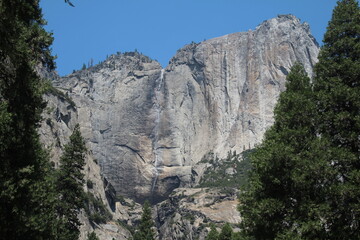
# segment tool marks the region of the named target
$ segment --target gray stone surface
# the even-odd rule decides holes
[[[173,240],[182,239],[199,239],[204,240],[210,230],[209,226],[213,223],[220,226],[226,223],[232,224],[235,231],[239,230],[236,225],[241,221],[240,216],[237,210],[238,200],[235,198],[237,193],[235,189],[229,189],[226,193],[221,191],[221,189],[197,188],[179,188],[174,190],[167,200],[160,203],[155,206],[156,220],[156,224],[158,227],[159,239]]]
[[[54,84],[59,88],[64,90],[76,103],[78,115],[78,120],[82,128],[83,135],[86,139],[94,157],[99,162],[102,172],[120,194],[140,199],[144,196],[149,194],[154,176],[154,161],[153,144],[156,113],[154,109],[156,88],[160,77],[161,69],[160,64],[138,53],[112,55],[104,62],[94,67],[78,72],[61,79]]]
[[[304,65],[307,72],[312,76],[312,68],[317,59],[319,47],[309,30],[309,26],[292,15],[282,15],[264,22],[255,29],[242,33],[236,33],[212,39],[196,44],[190,44],[179,50],[165,69],[161,69],[160,64],[138,53],[130,53],[113,55],[99,65],[77,72],[55,81],[55,86],[73,99],[76,105],[76,114],[72,114],[70,119],[61,119],[65,123],[79,122],[88,146],[94,157],[99,163],[103,174],[114,187],[117,193],[141,201],[146,198],[152,198],[155,202],[163,199],[175,188],[191,185],[192,168],[207,152],[212,151],[223,158],[229,150],[240,152],[245,149],[252,148],[261,141],[265,131],[273,122],[273,110],[280,92],[284,90],[286,75],[293,64],[298,61]],[[71,111],[63,108],[63,112]]]
[[[165,101],[161,125],[171,130],[171,134],[162,134],[160,141],[164,146],[175,147],[171,149],[164,149],[164,157],[173,165],[192,165],[211,149],[221,157],[226,155],[229,150],[240,152],[245,149],[252,148],[261,141],[265,131],[273,122],[273,110],[280,92],[284,90],[286,74],[297,60],[304,65],[307,72],[312,76],[312,68],[317,59],[319,49],[315,40],[310,34],[308,24],[302,24],[298,19],[291,15],[284,15],[264,22],[255,29],[244,33],[236,33],[213,39],[197,44],[188,45],[179,50],[166,69],[164,76],[164,97]]]
[[[47,106],[43,114],[44,120],[40,129],[39,130],[41,141],[46,148],[49,149],[51,160],[54,164],[55,168],[59,166],[59,160],[65,145],[69,140],[69,138],[78,120],[77,107],[67,100],[69,99],[60,94],[49,93],[44,96],[45,101],[47,101]],[[84,170],[83,170],[85,182],[91,181],[92,185],[90,189],[87,185],[84,186],[84,190],[92,193],[95,197],[103,202],[113,216],[113,218],[117,217],[117,214],[115,206],[115,194],[112,190],[112,187],[100,172],[100,168],[90,151],[86,156]],[[80,240],[88,240],[87,234],[95,231],[101,240],[124,239],[129,239],[131,235],[129,231],[123,227],[119,226],[115,223],[111,222],[94,226],[94,223],[90,223],[87,215],[82,211],[79,215],[79,219],[82,224],[80,228]],[[89,147],[88,142],[86,147]]]

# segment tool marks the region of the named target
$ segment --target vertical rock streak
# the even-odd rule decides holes
[[[161,150],[159,144],[159,140],[161,119],[161,91],[164,79],[164,69],[162,69],[160,75],[157,86],[154,90],[154,110],[156,115],[155,120],[155,124],[153,134],[154,138],[153,143],[153,151],[155,158],[154,157],[154,162],[153,175],[154,173],[151,189],[151,195],[153,195],[160,172],[161,174],[162,168],[162,163]]]

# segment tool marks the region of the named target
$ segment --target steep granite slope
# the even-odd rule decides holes
[[[154,158],[153,152],[154,124],[157,116],[153,109],[155,92],[161,72],[160,64],[138,53],[114,54],[104,62],[96,66],[80,71],[61,79],[55,85],[66,92],[76,104],[78,115],[78,121],[82,128],[82,132],[94,156],[98,160],[102,172],[120,194],[131,196],[138,199],[149,194],[154,174],[153,166]]]
[[[249,31],[245,33],[236,33],[213,39],[197,44],[191,44],[178,51],[165,70],[163,88],[162,92],[164,101],[159,124],[161,126],[158,140],[160,148],[158,158],[162,160],[164,174],[160,177],[175,176],[179,169],[191,171],[183,166],[192,166],[211,149],[222,157],[230,150],[239,152],[249,148],[260,142],[265,131],[273,122],[273,111],[278,95],[284,88],[286,76],[291,66],[297,61],[301,62],[311,76],[313,65],[316,61],[319,48],[315,40],[310,34],[308,25],[291,15],[283,15],[264,22],[253,31]]]
[[[125,228],[120,226],[110,219],[118,218],[115,205],[115,192],[113,188],[100,172],[100,168],[90,152],[85,156],[85,164],[83,172],[86,183],[84,190],[88,199],[86,202],[91,203],[86,207],[88,211],[83,209],[79,217],[81,223],[80,232],[80,240],[84,240],[88,239],[87,234],[95,231],[101,240],[121,239],[129,239],[131,233]],[[44,119],[39,130],[41,141],[46,149],[49,149],[51,160],[55,167],[58,167],[60,158],[64,149],[64,145],[68,142],[78,118],[77,108],[71,100],[65,95],[55,89],[50,88],[47,94],[43,96],[48,105],[42,115]],[[107,212],[109,216],[100,216],[107,220],[99,222],[94,217],[97,212],[94,208],[94,200],[97,204],[97,206],[102,205],[101,213]],[[41,73],[41,76],[48,77],[47,75]],[[56,74],[51,74],[56,78]]]
[[[223,158],[229,150],[240,152],[260,142],[267,127],[271,126],[273,119],[273,109],[279,94],[284,88],[286,75],[295,61],[301,62],[309,74],[312,75],[312,66],[317,61],[318,45],[310,33],[308,25],[291,15],[283,15],[262,23],[256,29],[243,33],[236,33],[194,44],[188,45],[178,51],[164,70],[160,64],[138,53],[129,53],[113,55],[99,65],[75,73],[55,81],[55,86],[72,98],[76,105],[78,119],[84,135],[93,154],[101,166],[101,171],[114,187],[118,194],[128,196],[141,201],[145,198],[152,198],[155,202],[164,199],[174,188],[191,186],[193,176],[200,173],[191,168],[206,154],[211,151]]]

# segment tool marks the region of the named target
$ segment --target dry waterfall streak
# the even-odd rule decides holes
[[[153,194],[160,172],[161,174],[162,165],[161,150],[159,144],[159,138],[160,122],[161,110],[160,97],[162,85],[163,83],[164,69],[162,69],[160,75],[159,81],[154,94],[155,97],[154,108],[156,114],[154,132],[153,131],[154,137],[153,151],[155,156],[154,163],[154,171],[153,169],[154,176],[151,189],[151,193]]]

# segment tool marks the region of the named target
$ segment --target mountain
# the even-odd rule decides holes
[[[197,43],[191,43],[178,51],[164,70],[158,62],[137,52],[114,54],[99,64],[61,78],[56,77],[53,81],[54,94],[48,96],[48,101],[53,102],[53,110],[49,108],[41,131],[45,144],[54,145],[53,156],[57,155],[75,123],[79,122],[84,137],[95,161],[100,165],[101,173],[115,189],[116,195],[129,197],[139,202],[150,199],[154,202],[164,200],[176,188],[194,186],[205,170],[194,166],[207,154],[211,152],[220,157],[225,157],[229,151],[238,152],[252,148],[262,140],[265,131],[273,122],[273,110],[280,92],[284,90],[286,76],[291,66],[296,62],[302,63],[310,76],[319,51],[319,45],[311,34],[307,23],[303,23],[293,15],[280,15],[275,18],[262,22],[255,30],[231,34]]]

